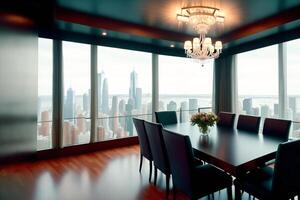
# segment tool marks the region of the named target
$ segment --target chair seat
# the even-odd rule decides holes
[[[241,189],[255,196],[256,197],[264,199],[271,199],[272,197],[272,181],[274,170],[270,167],[263,167],[265,168],[257,169],[249,173],[242,177],[237,178],[234,182],[234,184],[238,186]]]
[[[194,178],[195,184],[193,185],[197,187],[195,188],[194,189],[195,195],[198,197],[205,196],[211,193],[222,189],[227,187],[231,187],[232,183],[232,177],[223,171],[209,164],[205,164],[205,165],[195,167]]]

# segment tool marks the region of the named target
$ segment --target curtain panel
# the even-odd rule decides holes
[[[214,65],[213,99],[213,112],[218,113],[222,111],[229,112],[234,112],[236,111],[237,99],[237,94],[236,61],[236,55],[230,55],[222,57],[221,57],[215,60]]]

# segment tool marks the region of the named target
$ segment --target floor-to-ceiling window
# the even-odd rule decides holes
[[[278,45],[274,45],[270,46],[243,53],[237,55],[237,68],[238,98],[238,102],[237,109],[239,113],[254,115],[258,115],[264,117],[279,117],[278,90]]]
[[[63,79],[64,81],[63,86],[64,90],[63,113],[63,140],[64,146],[86,143],[90,142],[90,93],[91,95],[90,87],[91,83],[90,66],[90,45],[63,41]]]
[[[39,38],[38,43],[38,105],[37,112],[38,110],[37,116],[38,120],[37,135],[37,149],[39,150],[48,149],[52,147],[52,93],[53,59],[53,54],[52,49],[53,44],[51,39]]]
[[[168,56],[164,56],[160,55],[159,58],[159,111],[170,110],[168,111],[174,110],[178,111],[178,117],[182,122],[188,121],[191,113],[197,112],[197,109],[203,107],[211,107],[212,103],[213,70],[213,61],[206,62],[203,67],[201,63],[192,59],[179,57]]]
[[[142,52],[99,46],[98,49],[98,73],[97,77],[98,95],[98,111],[97,124],[95,136],[96,140],[100,141],[133,136],[136,135],[132,120],[132,116],[134,116],[148,120],[152,120],[152,94],[152,67],[151,54]]]
[[[295,137],[300,137],[300,104],[300,77],[299,79],[300,71],[300,59],[299,55],[300,45],[300,39],[290,41],[286,43],[287,47],[286,48],[287,61],[286,65],[287,69],[287,101],[286,118],[289,119],[293,120],[294,122],[292,126],[292,135]]]

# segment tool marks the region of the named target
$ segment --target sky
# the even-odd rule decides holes
[[[270,46],[239,54],[238,53],[237,62],[238,92],[239,95],[278,95],[278,44]],[[300,95],[300,78],[300,59],[299,55],[300,47],[300,39],[287,42],[287,95]]]
[[[151,94],[151,63],[152,59],[150,53],[141,52],[107,47],[98,47],[98,72],[103,71],[108,80],[109,94],[128,94],[130,78],[130,74],[134,69],[138,75],[138,87],[142,87],[143,93]],[[184,95],[195,94],[212,94],[213,66],[213,62],[206,63],[203,68],[200,63],[191,59],[168,56],[159,56],[159,94],[180,94]],[[271,46],[239,54],[237,62],[238,91],[239,95],[278,95],[278,64],[277,45]],[[80,95],[88,92],[90,85],[90,46],[86,44],[82,44],[70,42],[63,42],[64,81],[65,87],[65,91],[70,87],[76,90],[76,94]],[[50,95],[52,92],[52,41],[48,39],[39,39],[39,86],[38,90],[40,95]],[[300,59],[299,55],[300,39],[287,42],[287,58],[288,94],[293,95],[300,94],[299,80],[300,70]]]

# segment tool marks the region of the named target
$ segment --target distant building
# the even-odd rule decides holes
[[[125,120],[125,132],[126,130],[129,134],[129,136],[133,136],[133,126],[132,117],[126,117]],[[128,102],[125,107],[126,112],[126,116],[131,116],[132,114],[134,101],[131,97],[130,99],[129,97]]]
[[[102,99],[101,112],[108,114],[109,114],[109,98],[108,85],[108,81],[106,77],[103,82],[102,95]]]
[[[187,101],[183,101],[185,102],[181,102],[180,107],[180,122],[187,122],[189,119],[188,110],[187,112],[188,108],[188,104]]]
[[[137,80],[137,76],[138,76],[136,72],[133,70],[130,74],[130,83],[129,94],[129,98],[133,99],[134,100],[133,103],[134,108],[136,108],[135,103],[136,105],[136,96]]]
[[[198,99],[189,99],[189,110],[190,114],[192,114],[198,111]]]
[[[139,110],[140,108],[141,110],[142,100],[142,88],[136,88],[135,104],[135,108]]]
[[[177,105],[175,101],[170,101],[168,105],[167,103],[167,111],[177,111]]]
[[[163,101],[159,101],[159,109],[160,111],[164,111],[165,109],[164,102]]]
[[[288,102],[289,107],[292,111],[294,117],[296,115],[297,109],[296,97],[289,97]]]
[[[274,114],[275,116],[279,116],[279,104],[277,103],[275,104],[274,105]]]
[[[259,116],[259,107],[255,107],[251,110],[253,111],[253,115]]]
[[[268,105],[262,105],[261,108],[261,117],[269,117],[270,113],[270,109]]]
[[[124,99],[123,99],[119,101],[119,112],[121,115],[125,113],[125,105],[126,103]]]
[[[116,130],[116,126],[120,123],[117,122],[118,119],[116,118],[116,119],[112,117],[116,117],[118,115],[118,98],[117,96],[113,96],[112,99],[112,105],[110,115],[111,118],[109,119],[110,129],[114,131],[113,132]]]
[[[86,127],[86,119],[85,119],[83,114],[79,114],[77,117],[76,126],[77,124],[78,132],[81,133],[85,133]]]
[[[50,124],[49,119],[50,121],[50,112],[48,111],[43,111],[41,114],[41,125],[39,133],[39,135],[48,136],[49,136],[50,130]]]
[[[83,96],[83,110],[87,115],[89,113],[90,107],[90,98],[89,94],[85,93]]]
[[[100,73],[98,73],[98,80],[97,78],[98,86],[98,110],[99,112],[102,108],[101,106],[102,104],[102,95],[103,85],[104,73],[103,71]]]
[[[253,114],[252,107],[252,98],[245,98],[243,101],[243,110],[246,111],[246,114]]]
[[[123,99],[119,101],[119,114],[120,116],[124,116],[126,112],[125,107],[126,103],[124,99]],[[125,126],[125,117],[119,117],[119,122],[120,126],[124,128]]]
[[[74,118],[75,116],[75,93],[73,89],[71,88],[70,87],[67,91],[67,93],[64,109],[64,118]]]
[[[105,140],[105,128],[101,126],[98,126],[97,129],[96,135],[96,139],[97,141],[101,141]]]

